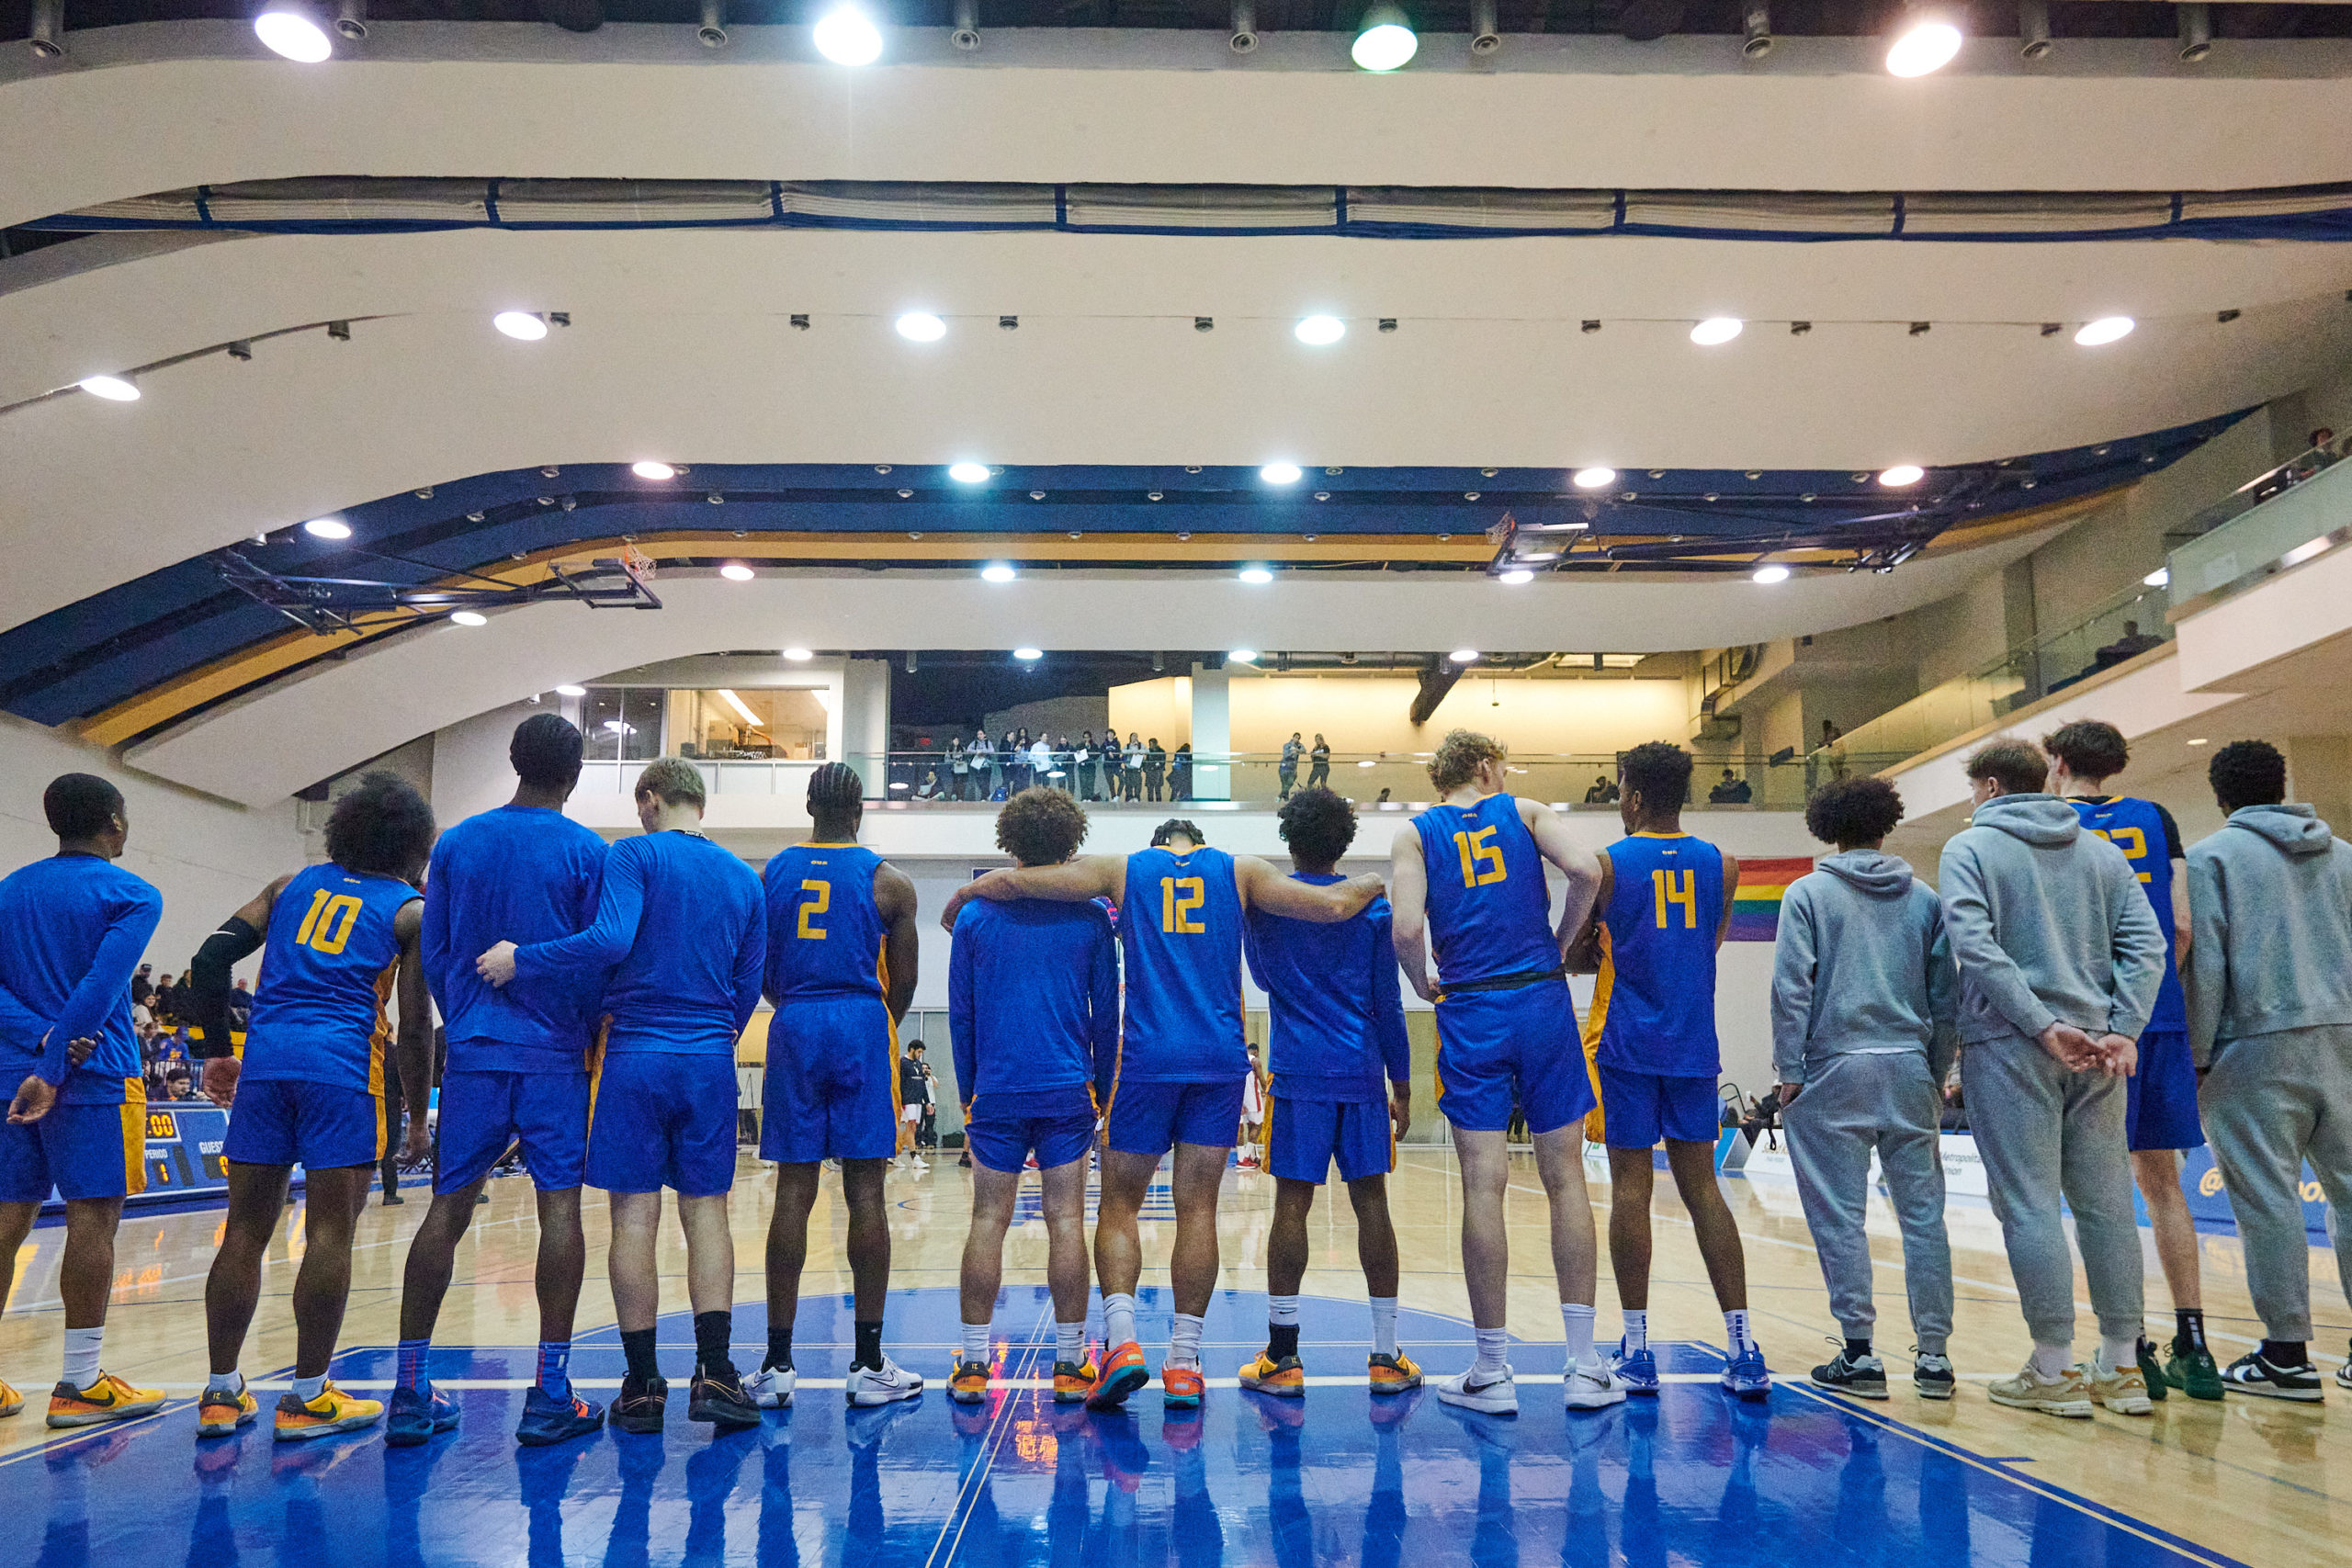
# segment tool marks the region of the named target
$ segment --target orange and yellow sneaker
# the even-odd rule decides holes
[[[76,1389],[70,1381],[60,1381],[52,1390],[46,1422],[51,1428],[81,1427],[132,1418],[159,1409],[166,1397],[162,1390],[136,1388],[114,1374],[102,1373],[96,1382],[85,1389]]]
[[[1099,1377],[1098,1369],[1090,1361],[1080,1363],[1057,1361],[1054,1367],[1053,1386],[1053,1401],[1058,1404],[1075,1404],[1086,1400]]]
[[[1196,1408],[1201,1405],[1204,1390],[1204,1379],[1200,1368],[1163,1364],[1160,1374],[1163,1387],[1165,1407],[1176,1409]]]
[[[24,1401],[20,1393],[4,1381],[0,1381],[0,1418],[15,1416],[22,1411]]]
[[[249,1389],[242,1389],[232,1395],[220,1389],[209,1388],[200,1395],[198,1437],[203,1438],[227,1437],[257,1419],[258,1404]]]
[[[1368,1358],[1368,1374],[1371,1392],[1375,1394],[1387,1395],[1401,1393],[1423,1385],[1423,1374],[1419,1365],[1401,1353],[1392,1355],[1374,1354]]]
[[[1262,1350],[1254,1360],[1239,1369],[1238,1380],[1242,1388],[1269,1395],[1288,1398],[1302,1398],[1306,1391],[1305,1372],[1297,1357],[1292,1355],[1276,1359]]]
[[[355,1430],[375,1424],[384,1413],[380,1402],[354,1398],[328,1382],[315,1399],[306,1403],[290,1392],[280,1396],[275,1415],[275,1435],[277,1441],[302,1441]]]
[[[1105,1357],[1096,1379],[1085,1398],[1089,1409],[1106,1411],[1120,1408],[1127,1397],[1149,1381],[1148,1366],[1138,1344],[1129,1341],[1115,1348]]]
[[[967,1404],[979,1404],[986,1400],[989,1386],[989,1367],[988,1362],[964,1359],[959,1357],[954,1365],[948,1383],[949,1397],[953,1402]]]

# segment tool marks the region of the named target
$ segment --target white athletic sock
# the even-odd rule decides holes
[[[76,1392],[89,1388],[98,1381],[104,1329],[101,1325],[95,1327],[65,1330],[62,1377]]]
[[[1572,1369],[1579,1365],[1597,1364],[1594,1345],[1596,1324],[1596,1312],[1592,1304],[1564,1303],[1560,1305],[1566,1339],[1567,1365]]]
[[[1204,1320],[1204,1316],[1178,1313],[1173,1314],[1169,1356],[1170,1362],[1180,1367],[1199,1368],[1201,1360],[1201,1344]]]
[[[2030,1364],[2037,1376],[2046,1381],[2059,1377],[2073,1361],[2072,1345],[2046,1346],[2037,1344],[2032,1351]]]
[[[1295,1325],[1299,1321],[1299,1297],[1295,1294],[1284,1296],[1269,1296],[1269,1324],[1272,1326]]]
[[[1114,1349],[1136,1338],[1135,1317],[1136,1312],[1135,1298],[1130,1292],[1106,1293],[1102,1298],[1102,1310],[1106,1342]]]
[[[1733,1354],[1737,1355],[1754,1343],[1749,1328],[1749,1316],[1747,1309],[1732,1309],[1723,1314],[1727,1337]]]
[[[315,1377],[308,1378],[297,1376],[291,1380],[291,1389],[298,1400],[306,1404],[317,1399],[322,1395],[327,1378],[324,1373]]]
[[[1398,1305],[1396,1297],[1381,1298],[1374,1297],[1370,1301],[1374,1354],[1396,1356],[1398,1351],[1396,1326]]]
[[[1623,1312],[1624,1349],[1629,1354],[1647,1348],[1647,1309],[1626,1309]]]
[[[2137,1363],[2137,1337],[2124,1339],[2102,1339],[2099,1350],[2100,1371],[2111,1372],[2120,1369],[2135,1368]]]
[[[205,1393],[219,1391],[233,1396],[243,1393],[245,1384],[240,1371],[232,1370],[226,1372],[212,1372],[209,1374]]]
[[[1481,1376],[1499,1376],[1510,1371],[1507,1350],[1509,1336],[1506,1328],[1476,1328],[1476,1358],[1473,1371]]]
[[[1085,1356],[1085,1322],[1081,1319],[1074,1323],[1057,1322],[1056,1326],[1057,1360],[1073,1365],[1082,1365]]]
[[[989,1344],[991,1323],[974,1324],[966,1323],[961,1325],[962,1359],[967,1361],[985,1363],[989,1358]]]

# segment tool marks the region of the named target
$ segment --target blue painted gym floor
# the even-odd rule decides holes
[[[1364,1564],[1370,1568],[1555,1563],[1565,1568],[1967,1563],[2088,1568],[2230,1562],[1902,1424],[1905,1400],[1870,1409],[1781,1385],[1765,1404],[1738,1404],[1714,1386],[1721,1354],[1704,1346],[1667,1347],[1662,1396],[1571,1417],[1559,1404],[1557,1345],[1526,1345],[1515,1356],[1523,1410],[1515,1418],[1457,1414],[1425,1392],[1376,1401],[1361,1383],[1367,1320],[1361,1303],[1304,1302],[1305,1361],[1318,1382],[1298,1402],[1243,1393],[1229,1380],[1263,1337],[1263,1295],[1221,1292],[1207,1320],[1211,1392],[1203,1412],[1164,1414],[1150,1385],[1125,1416],[1092,1416],[1027,1385],[1003,1388],[978,1407],[952,1404],[942,1385],[956,1339],[956,1292],[893,1291],[887,1344],[933,1384],[918,1402],[847,1411],[837,1391],[852,1341],[845,1298],[805,1300],[797,1326],[800,1402],[753,1429],[718,1438],[684,1418],[692,1332],[683,1314],[663,1318],[662,1358],[674,1385],[669,1428],[659,1437],[605,1433],[556,1449],[520,1450],[510,1436],[534,1365],[531,1348],[435,1348],[433,1372],[462,1404],[463,1426],[423,1449],[387,1450],[379,1432],[279,1447],[263,1420],[238,1438],[198,1445],[191,1398],[128,1426],[65,1438],[0,1462],[0,1561],[58,1568],[232,1568],[244,1564],[484,1568],[756,1563],[764,1568],[980,1568]],[[997,1314],[1001,1377],[1049,1379],[1053,1328],[1045,1291],[1008,1290]],[[1467,1324],[1407,1311],[1399,1337],[1432,1374],[1459,1369],[1472,1355]],[[582,1336],[571,1369],[588,1396],[608,1400],[623,1366],[610,1328]],[[335,1376],[377,1396],[393,1366],[388,1348],[343,1354]],[[762,1308],[742,1303],[734,1315],[739,1363],[750,1367],[765,1341]],[[1165,1344],[1165,1292],[1144,1292],[1143,1342]]]

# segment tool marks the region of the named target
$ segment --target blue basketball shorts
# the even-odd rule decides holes
[[[1442,994],[1435,1009],[1438,1046],[1436,1063],[1439,1109],[1455,1128],[1499,1132],[1509,1128],[1515,1100],[1532,1133],[1551,1133],[1584,1116],[1593,1106],[1593,1094],[1581,1055],[1572,997],[1565,979],[1547,979],[1512,989]]]
[[[583,1176],[586,1184],[612,1192],[644,1193],[669,1188],[688,1198],[728,1193],[735,1177],[738,1089],[732,1055],[607,1051],[596,1074]]]
[[[2126,1125],[2130,1150],[2184,1150],[2204,1145],[2197,1100],[2198,1081],[2186,1031],[2148,1031],[2139,1038],[2137,1069],[2127,1081]]]
[[[1098,1115],[1091,1089],[1083,1084],[1033,1093],[992,1093],[977,1096],[967,1113],[967,1145],[976,1165],[1000,1172],[1019,1172],[1034,1151],[1041,1169],[1052,1169],[1084,1157],[1093,1142]]]
[[[902,1133],[897,1038],[889,1014],[880,998],[854,996],[786,1001],[775,1009],[770,1026],[763,1090],[761,1158],[784,1163],[893,1157]]]
[[[1713,1144],[1720,1130],[1716,1076],[1660,1075],[1596,1064],[1606,1145],[1613,1149],[1650,1149],[1663,1140]]]
[[[537,1190],[563,1191],[581,1186],[589,1127],[590,1077],[584,1066],[577,1073],[493,1070],[449,1072],[442,1078],[437,1118],[435,1193],[459,1192],[482,1179],[517,1140]]]
[[[38,1122],[16,1126],[0,1118],[0,1203],[40,1203],[55,1193],[66,1201],[120,1198],[144,1191],[147,1183],[144,1156],[145,1099],[141,1081],[128,1080],[123,1103],[57,1103]]]
[[[1107,1118],[1108,1145],[1113,1150],[1159,1157],[1182,1143],[1229,1149],[1238,1144],[1246,1078],[1238,1077],[1223,1082],[1120,1082]]]
[[[386,1143],[380,1096],[367,1089],[299,1080],[240,1078],[222,1148],[222,1157],[231,1162],[324,1170],[373,1164],[382,1157]]]
[[[1323,1184],[1335,1159],[1343,1182],[1392,1173],[1395,1162],[1394,1127],[1386,1102],[1379,1100],[1340,1102],[1268,1096],[1268,1168],[1277,1179]]]

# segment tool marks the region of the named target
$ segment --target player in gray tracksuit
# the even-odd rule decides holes
[[[1972,1126],[2034,1350],[2021,1374],[1987,1387],[1996,1404],[2087,1420],[2095,1402],[2120,1415],[2149,1416],[2154,1404],[2136,1355],[2143,1309],[2143,1261],[2124,1123],[2126,1082],[2165,972],[2166,940],[2123,852],[2085,829],[2070,804],[2045,793],[2047,759],[2029,742],[2004,739],[1981,748],[1965,763],[1975,807],[1971,825],[1945,845],[1939,879],[1947,931],[1961,979],[1961,1069]],[[2061,1198],[2071,1211],[2101,1342],[2088,1368],[2073,1362],[2075,1312],[2072,1265]]]
[[[1838,851],[1788,888],[1779,919],[1771,1001],[1775,1071],[1799,1190],[1844,1345],[1833,1360],[1812,1371],[1814,1383],[1868,1398],[1888,1397],[1884,1364],[1872,1349],[1872,1263],[1865,1227],[1871,1151],[1876,1150],[1900,1227],[1916,1349],[1915,1390],[1922,1398],[1951,1399],[1956,1381],[1946,1351],[1954,1304],[1939,1136],[1940,1088],[1956,1043],[1957,982],[1937,895],[1880,845],[1904,812],[1894,786],[1877,777],[1859,777],[1827,783],[1807,801],[1807,829]]]
[[[2250,1296],[2265,1325],[2265,1343],[2223,1371],[2223,1384],[2232,1391],[2309,1403],[2322,1399],[2322,1382],[2305,1350],[2311,1333],[2308,1241],[2299,1185],[2307,1161],[2338,1217],[2335,1239],[2340,1280],[2352,1291],[2352,852],[2307,805],[2285,805],[2286,759],[2265,741],[2240,741],[2219,749],[2208,776],[2228,822],[2188,851],[2192,936],[2187,981],[2191,1052],[2200,1074],[2199,1109],[2242,1238]],[[2352,1363],[2337,1369],[2338,1384],[2352,1391]]]

